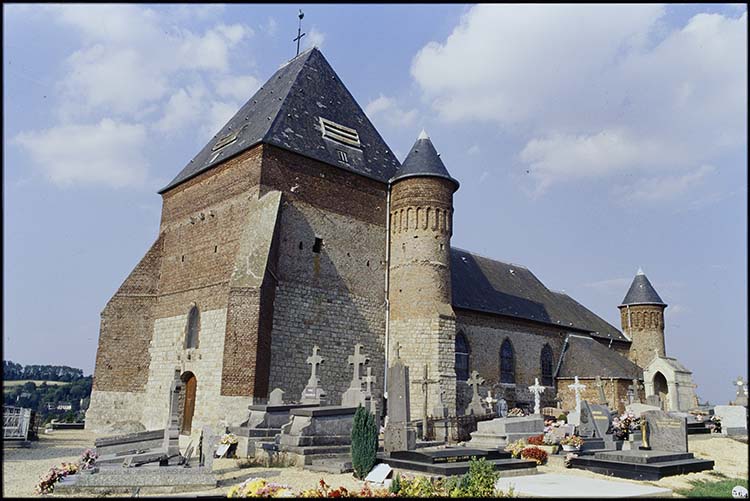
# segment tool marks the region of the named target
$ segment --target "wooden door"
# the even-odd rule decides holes
[[[191,375],[185,383],[185,390],[184,409],[182,427],[181,433],[188,435],[191,433],[191,428],[195,405],[196,391],[197,381],[194,375]]]

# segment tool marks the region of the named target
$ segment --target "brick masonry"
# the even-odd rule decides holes
[[[629,347],[628,358],[641,367],[645,367],[654,359],[656,352],[660,356],[665,356],[664,315],[665,305],[647,305],[640,305],[620,306],[622,331],[633,341]]]

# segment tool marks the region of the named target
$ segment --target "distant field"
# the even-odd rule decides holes
[[[17,386],[21,386],[28,382],[33,382],[37,386],[39,386],[46,381],[47,385],[67,385],[71,382],[57,381],[31,380],[17,380],[5,381],[4,379],[3,383],[4,391],[7,391],[11,389],[11,387]]]

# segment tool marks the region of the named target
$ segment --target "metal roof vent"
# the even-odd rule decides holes
[[[332,140],[353,147],[360,148],[360,143],[359,136],[356,130],[336,123],[319,116],[320,125],[323,138]]]

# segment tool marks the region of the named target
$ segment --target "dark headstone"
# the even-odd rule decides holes
[[[595,404],[591,404],[587,401],[583,401],[581,405],[580,424],[578,425],[579,435],[585,438],[604,438],[611,422],[611,414],[607,406]]]
[[[685,417],[674,417],[660,410],[653,410],[651,411],[645,411],[642,415],[642,419],[646,419],[647,425],[647,441],[649,446],[652,450],[661,451],[688,452],[687,435],[687,425]]]

